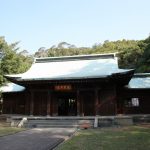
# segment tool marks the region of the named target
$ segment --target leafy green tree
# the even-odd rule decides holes
[[[4,53],[4,57],[2,59],[0,63],[0,85],[1,85],[7,80],[3,78],[3,75],[8,74],[15,74],[24,72],[30,67],[32,60],[30,57],[26,57],[18,53],[17,53],[19,49],[17,46],[18,42],[10,44],[10,45],[5,41],[4,37],[0,37],[0,50]]]
[[[145,49],[144,50],[143,54],[140,60],[139,59],[139,63],[137,67],[138,72],[150,72],[150,37],[146,38],[146,39],[142,41],[141,48]]]

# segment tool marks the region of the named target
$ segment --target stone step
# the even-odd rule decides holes
[[[36,124],[33,126],[27,126],[25,127],[32,128],[75,128],[79,126],[80,125],[46,125]]]
[[[35,122],[32,123],[28,122],[23,124],[29,124],[33,125],[31,124],[44,125],[61,125],[59,124],[64,125],[72,125],[76,124],[75,125],[79,123],[63,123],[65,122],[61,123],[60,122],[56,123],[58,122],[52,123],[54,122],[50,123],[33,123]]]
[[[27,121],[32,123],[33,122],[41,123],[46,122],[80,122],[77,120],[29,120]]]
[[[23,125],[77,125],[79,123],[26,123]]]
[[[87,123],[91,125],[89,126],[93,126],[94,122],[94,120],[67,120],[64,119],[60,120],[28,120],[25,124],[24,122],[24,127],[32,128],[35,127],[44,127],[42,128],[46,127],[44,128],[53,127],[77,127],[81,125],[82,124]]]
[[[47,121],[43,122],[45,121],[41,122],[37,122],[39,121],[33,122],[35,121],[29,122],[31,121],[25,123],[32,124],[81,124],[85,122],[78,122],[80,121],[73,122],[69,121],[71,122],[67,121],[68,122],[64,121],[53,121],[45,122]],[[94,124],[94,122],[87,122],[90,124]]]

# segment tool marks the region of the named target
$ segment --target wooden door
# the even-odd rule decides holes
[[[94,100],[95,96],[94,98],[94,92],[90,91],[85,91],[87,92],[82,92],[81,95],[82,99],[82,103],[81,108],[82,106],[82,112],[84,116],[94,116],[94,110],[95,110],[94,106],[95,98]]]
[[[44,91],[40,92],[42,91],[38,92],[34,92],[34,113],[32,114],[37,115],[47,115],[47,106],[48,92]]]

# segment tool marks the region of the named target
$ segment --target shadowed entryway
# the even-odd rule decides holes
[[[67,93],[58,93],[57,100],[58,98],[58,115],[61,116],[73,116],[77,115],[77,106],[76,97],[74,93],[70,93],[66,92]]]

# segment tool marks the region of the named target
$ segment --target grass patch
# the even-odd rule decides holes
[[[0,136],[2,136],[12,134],[25,130],[26,129],[21,128],[7,127],[0,127]]]
[[[135,127],[114,128],[102,129],[96,129],[80,130],[80,131],[76,133],[76,135],[66,142],[58,147],[57,150],[150,150],[150,128],[133,126]]]

